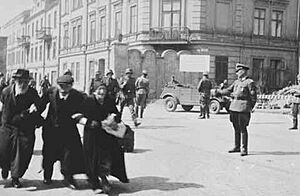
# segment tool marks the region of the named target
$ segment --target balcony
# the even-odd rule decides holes
[[[21,35],[23,36],[17,38],[18,45],[24,48],[29,48],[30,46],[30,36],[25,35]]]
[[[190,28],[184,27],[153,27],[155,28],[150,28],[149,34],[149,38],[150,40],[161,41],[189,41],[190,34],[189,29]]]
[[[37,39],[44,40],[46,42],[51,42],[52,38],[51,31],[51,27],[44,27],[40,30],[36,31],[36,35]]]

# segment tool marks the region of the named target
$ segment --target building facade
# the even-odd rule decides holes
[[[49,78],[50,82],[52,83],[57,79],[58,58],[59,24],[59,4],[58,0],[35,0],[32,9],[26,11],[5,25],[2,30],[2,34],[8,36],[7,71],[9,76],[19,68],[24,68],[29,69],[31,76],[37,81],[38,85],[45,75]]]
[[[270,92],[283,87],[290,81],[294,81],[298,72],[299,44],[298,40],[299,28],[299,0],[58,0],[35,0],[35,6],[25,21],[19,19],[21,32],[25,32],[24,45],[28,48],[23,63],[8,63],[8,70],[12,70],[22,65],[30,69],[38,81],[44,74],[54,78],[68,69],[72,71],[75,80],[74,87],[86,91],[90,81],[97,70],[105,74],[109,68],[114,71],[116,77],[121,77],[127,67],[132,68],[137,76],[143,69],[147,69],[149,73],[151,92],[155,98],[160,94],[162,88],[169,79],[171,75],[175,75],[177,79],[183,83],[195,86],[203,74],[192,72],[179,72],[180,55],[185,54],[197,55],[201,54],[210,55],[209,74],[210,78],[218,84],[227,78],[231,83],[235,78],[235,63],[240,62],[250,65],[250,75],[257,82],[260,92]],[[10,52],[7,59],[12,59]],[[38,10],[38,2],[42,9]],[[11,32],[8,37],[13,37]],[[38,32],[36,36],[34,32]]]
[[[7,37],[0,37],[0,72],[5,73],[6,73],[6,62],[7,46]]]

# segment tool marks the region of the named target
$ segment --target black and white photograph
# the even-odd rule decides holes
[[[300,112],[300,0],[0,0],[0,196],[91,196],[95,195],[128,196],[299,196],[298,182],[300,178],[300,127],[298,116]]]

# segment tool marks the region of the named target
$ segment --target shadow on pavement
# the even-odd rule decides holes
[[[22,183],[22,188],[19,189],[22,190],[31,192],[47,190],[63,188],[67,188],[66,187],[62,182],[62,180],[54,180],[53,179],[52,184],[48,185],[43,184],[42,180],[34,180],[20,179],[21,185]],[[77,190],[82,190],[91,189],[91,188],[88,183],[87,180],[83,179],[76,179],[77,185],[78,183],[79,189]],[[11,182],[10,178],[9,180],[0,180],[0,185],[4,185],[4,188],[12,188]]]
[[[134,149],[134,151],[129,153],[137,154],[144,153],[149,151],[153,151],[150,149]]]
[[[146,129],[169,129],[180,128],[184,128],[184,126],[144,126],[141,128]]]
[[[174,191],[179,189],[190,188],[204,188],[204,185],[193,183],[174,182],[170,182],[168,178],[151,176],[147,176],[143,177],[139,177],[130,179],[130,183],[128,184],[114,183],[112,185],[112,190],[110,194],[108,195],[114,196],[118,196],[119,194],[126,193],[128,194],[142,191],[151,190],[170,191]]]
[[[277,151],[269,152],[265,152],[251,151],[253,152],[249,153],[249,155],[300,155],[300,152],[289,152]]]
[[[276,121],[278,122],[253,122],[250,124],[272,124],[270,125],[275,124],[286,124],[286,122],[280,122]]]

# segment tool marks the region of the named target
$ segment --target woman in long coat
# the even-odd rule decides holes
[[[102,182],[103,188],[103,192],[109,192],[110,186],[106,177],[106,176],[111,175],[115,176],[122,182],[127,183],[128,179],[126,174],[124,158],[124,153],[120,146],[118,142],[118,138],[106,132],[101,125],[101,122],[106,119],[108,115],[113,113],[116,114],[116,121],[120,123],[120,114],[117,109],[114,101],[106,96],[107,89],[104,84],[98,87],[95,93],[87,98],[84,104],[83,113],[87,120],[84,130],[84,142],[83,142],[88,178],[94,190],[99,186],[99,181],[98,177],[100,177]]]

